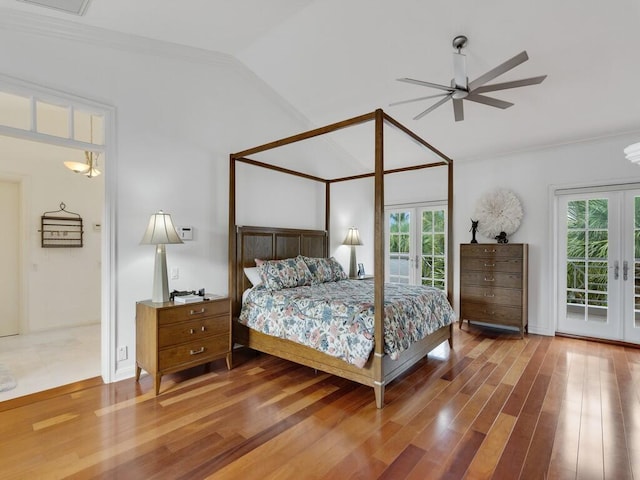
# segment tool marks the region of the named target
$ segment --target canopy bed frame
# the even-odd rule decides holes
[[[437,330],[402,353],[398,360],[391,360],[384,353],[383,315],[385,266],[384,255],[384,175],[433,167],[444,167],[448,169],[447,181],[448,253],[453,252],[451,213],[453,209],[453,161],[417,135],[379,109],[373,112],[239,152],[230,155],[229,246],[229,290],[233,323],[233,339],[235,343],[373,387],[377,408],[383,408],[385,385],[412,366],[446,339],[452,347],[453,323]],[[251,286],[243,271],[244,267],[253,267],[255,258],[267,260],[294,257],[299,254],[307,256],[324,257],[329,255],[330,205],[331,187],[334,183],[374,177],[374,306],[375,312],[374,335],[375,347],[363,369],[302,345],[255,331],[238,322],[243,292]],[[325,230],[307,230],[260,227],[236,226],[236,166],[237,162],[296,176],[323,183],[325,187]],[[346,177],[327,179],[253,160],[249,156],[368,122],[374,122],[375,172]],[[437,161],[388,170],[384,167],[384,125],[394,127],[420,146],[430,155],[436,154]],[[449,256],[447,263],[447,298],[452,302],[452,262]]]

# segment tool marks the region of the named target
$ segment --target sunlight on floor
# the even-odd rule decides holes
[[[100,376],[100,324],[0,338],[0,363],[5,364],[17,380],[16,388],[0,393],[0,402],[14,398],[90,378]]]

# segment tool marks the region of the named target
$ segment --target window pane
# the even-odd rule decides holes
[[[585,231],[569,231],[567,234],[567,257],[574,259],[581,259],[585,258],[586,253],[585,238]]]
[[[37,100],[36,104],[37,128],[37,132],[65,138],[69,138],[68,121],[69,110],[68,108],[46,103]]]
[[[589,247],[588,256],[591,258],[608,258],[608,231],[588,231],[588,239]]]
[[[582,200],[576,201],[570,201],[568,205],[567,216],[567,224],[569,229],[581,228],[585,228],[586,224],[585,222],[586,202]]]
[[[588,201],[588,208],[589,228],[608,229],[608,199],[592,199]]]
[[[92,115],[91,113],[79,110],[74,110],[74,134],[73,138],[76,140],[99,145],[104,145],[104,116]]]
[[[445,223],[444,218],[445,220],[445,214],[444,210],[439,210],[434,212],[434,231],[437,232],[444,232],[445,230]]]
[[[424,211],[422,215],[422,231],[425,232],[431,232],[433,229],[433,212],[429,211]]]
[[[443,234],[435,234],[434,237],[434,254],[444,256],[445,252],[445,235]]]
[[[31,126],[30,117],[30,99],[28,98],[2,92],[0,92],[0,103],[2,107],[0,110],[0,125],[27,130],[30,130]]]

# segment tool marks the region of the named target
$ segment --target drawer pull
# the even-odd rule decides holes
[[[484,263],[484,266],[487,267],[495,267],[495,263],[490,264]]]
[[[495,282],[495,278],[490,278],[484,277],[484,281],[489,282]]]
[[[190,350],[190,355],[197,355],[205,352],[205,347],[201,347],[200,349],[196,350]]]
[[[203,324],[203,326],[201,326],[201,330],[202,332],[206,332],[206,328]]]
[[[195,331],[192,327],[189,331],[190,334],[194,334],[195,332]]]
[[[495,294],[489,294],[485,293],[484,296],[485,297],[491,298],[495,297]]]
[[[486,249],[485,247],[484,252],[485,253],[494,253],[497,251],[494,249]]]
[[[206,309],[204,307],[199,310],[190,310],[190,315],[200,314],[205,313]]]

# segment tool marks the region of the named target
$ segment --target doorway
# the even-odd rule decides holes
[[[640,189],[635,186],[616,187],[559,193],[558,198],[559,239],[558,246],[558,294],[557,331],[576,335],[635,343],[640,343]]]
[[[385,235],[387,239],[385,257],[386,263],[385,270],[388,282],[434,286],[442,290],[446,289],[447,240],[446,205],[439,203],[388,207],[385,210]]]
[[[0,235],[0,279],[0,337],[19,334],[21,303],[21,279],[19,259],[21,255],[20,250],[20,183],[13,181],[0,179],[0,225],[2,225],[2,235]]]

